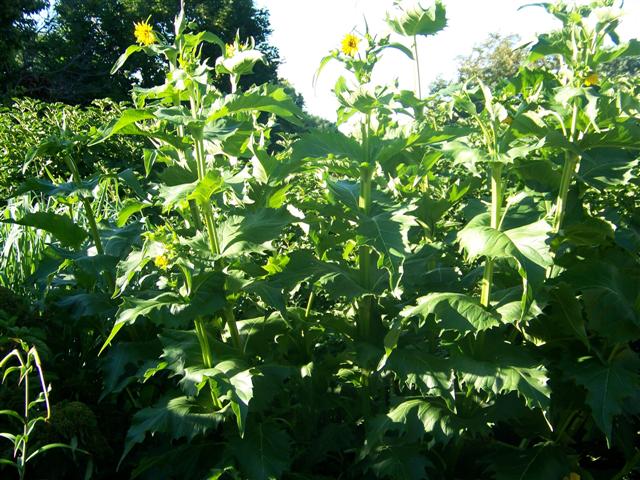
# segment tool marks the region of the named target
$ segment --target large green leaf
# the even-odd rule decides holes
[[[253,212],[249,212],[244,216],[233,216],[222,222],[218,230],[220,238],[220,253],[224,256],[232,256],[253,251],[260,251],[270,247],[270,242],[276,239],[285,226],[292,224],[296,219],[284,208],[279,209],[263,208]]]
[[[227,95],[220,104],[214,104],[212,110],[207,119],[207,123],[229,115],[235,113],[258,111],[262,111],[272,113],[277,115],[296,125],[301,125],[299,118],[303,117],[300,109],[282,88],[265,85],[260,87],[256,87],[241,94]]]
[[[518,271],[523,280],[522,314],[524,315],[533,298],[533,294],[544,282],[546,270],[553,262],[548,243],[549,236],[551,229],[550,225],[543,220],[530,224],[504,231],[500,231],[489,226],[489,214],[480,214],[470,221],[468,225],[458,233],[458,239],[461,245],[466,251],[471,260],[482,256],[492,259],[511,259],[516,261],[518,265]]]
[[[190,440],[217,426],[225,418],[222,414],[213,412],[209,406],[199,404],[197,399],[182,396],[171,398],[162,398],[155,406],[142,409],[135,414],[125,440],[125,446],[121,462],[136,444],[143,442],[147,433],[155,434],[162,433],[167,434],[170,439],[186,438]]]
[[[628,184],[631,179],[638,176],[638,167],[640,164],[637,151],[634,155],[628,151],[620,149],[614,149],[601,148],[584,152],[580,161],[580,167],[578,173],[579,178],[588,184],[599,189],[603,189],[613,185],[623,185]]]
[[[411,36],[419,35],[426,36],[434,35],[445,28],[447,24],[446,11],[444,4],[441,0],[435,0],[432,5],[427,8],[423,8],[420,4],[416,2],[408,8],[400,8],[399,16],[395,17],[387,16],[387,22],[392,29],[400,35]]]
[[[464,294],[452,293],[431,293],[417,299],[417,305],[404,308],[400,315],[406,317],[420,316],[424,318],[433,314],[441,327],[446,330],[454,330],[462,333],[483,331],[501,325],[499,318],[493,313],[484,308],[477,300]]]
[[[61,215],[50,212],[34,212],[25,214],[18,220],[2,220],[3,222],[38,228],[46,231],[50,233],[65,246],[69,246],[78,249],[88,234],[86,231],[75,223],[72,219],[65,215]]]
[[[225,183],[223,179],[216,171],[210,170],[205,177],[194,182],[171,186],[161,185],[159,194],[163,199],[163,207],[165,211],[170,210],[174,205],[186,202],[190,200],[194,200],[200,203],[205,203],[210,200],[211,196],[224,190],[225,188]]]
[[[546,445],[538,445],[521,450],[514,447],[501,446],[482,463],[489,463],[489,470],[494,473],[493,480],[519,480],[564,479],[570,472],[570,461],[559,447],[550,444]]]
[[[184,300],[177,294],[172,292],[166,292],[148,299],[143,299],[131,297],[125,297],[118,311],[114,325],[109,335],[105,341],[100,351],[101,352],[110,344],[113,339],[124,326],[132,324],[136,321],[138,317],[148,315],[155,310],[177,304],[183,304]]]
[[[479,390],[496,394],[511,392],[515,392],[522,397],[530,408],[537,406],[545,409],[549,404],[550,390],[547,384],[547,373],[542,362],[523,347],[514,345],[505,341],[503,331],[489,332],[485,333],[481,343],[474,343],[460,351],[452,352],[451,366],[461,382],[472,386]]]
[[[322,160],[334,158],[347,159],[359,165],[364,159],[364,154],[362,148],[358,142],[351,138],[339,132],[314,132],[300,136],[300,140],[294,144],[292,155],[292,160],[297,161],[308,159],[317,159]]]
[[[273,422],[263,422],[252,426],[247,431],[243,439],[233,439],[230,444],[231,450],[245,476],[253,480],[276,480],[282,478],[283,473],[287,471],[291,463],[290,448],[291,439],[288,434]]]
[[[599,360],[593,357],[586,357],[578,360],[578,365],[568,370],[567,374],[579,384],[585,387],[587,391],[587,402],[591,409],[593,418],[598,426],[604,433],[610,445],[612,439],[613,421],[615,416],[623,413],[624,401],[636,395],[640,386],[640,370],[637,360],[633,363],[617,360],[604,364]]]
[[[376,250],[380,256],[379,265],[385,267],[390,273],[389,280],[391,290],[395,289],[402,276],[402,264],[404,259],[409,253],[408,230],[416,224],[414,217],[406,214],[403,210],[393,212],[383,211],[370,216],[362,215],[356,231],[363,239],[363,243],[370,246]]]
[[[573,266],[562,274],[560,279],[571,285],[581,294],[581,298],[588,321],[588,328],[614,343],[636,340],[640,335],[640,317],[636,305],[637,300],[640,294],[640,276],[634,266],[633,260],[626,256],[618,259],[614,258],[602,260],[586,260]]]
[[[444,397],[451,396],[452,378],[452,371],[447,359],[439,357],[412,346],[398,347],[391,353],[386,363],[387,369],[392,371],[398,375],[398,379],[406,384],[409,388],[413,388],[417,387],[424,395],[431,395],[436,394]]]
[[[100,133],[100,134],[90,145],[95,145],[104,141],[115,134],[122,133],[131,133],[130,130],[133,127],[138,130],[134,123],[155,118],[154,114],[144,109],[128,109],[123,112],[119,118],[113,121],[105,128]]]

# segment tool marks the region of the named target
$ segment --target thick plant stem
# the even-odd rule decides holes
[[[494,163],[491,170],[491,215],[490,224],[491,228],[498,229],[500,223],[500,219],[502,211],[502,164]],[[493,284],[494,263],[493,259],[487,258],[485,262],[484,272],[481,285],[481,297],[480,301],[483,306],[488,307],[490,303],[492,282]]]
[[[231,337],[232,343],[237,349],[241,349],[241,343],[236,321],[234,313],[232,307],[228,306],[223,311],[224,318],[228,326]]]
[[[363,147],[365,154],[365,162],[361,167],[360,180],[359,208],[364,215],[369,215],[371,209],[373,184],[372,180],[373,172],[372,166],[369,163],[369,128],[370,118],[367,114],[366,120],[362,127],[362,137]],[[369,337],[370,330],[372,303],[372,299],[370,295],[366,295],[359,301],[358,308],[358,330],[360,335],[365,339]],[[361,284],[368,291],[371,287],[372,259],[370,246],[362,245],[359,250],[359,256],[358,260]]]
[[[421,75],[420,65],[419,58],[417,43],[417,37],[415,34],[413,37],[413,51],[415,59],[417,78],[417,88],[418,98],[420,99],[422,98]]]
[[[305,311],[305,319],[309,319],[314,300],[315,300],[315,293],[313,289],[312,289],[309,295],[308,300]]]
[[[206,368],[213,368],[213,356],[209,342],[204,321],[202,317],[197,317],[195,320],[195,329],[201,351],[204,364]],[[214,389],[210,388],[211,397],[214,407],[221,408],[221,403]]]
[[[563,220],[566,213],[566,207],[568,194],[578,160],[578,156],[573,152],[566,152],[558,196],[556,203],[556,208],[553,226],[553,233],[558,233],[562,227]]]
[[[556,209],[553,228],[553,233],[558,233],[562,227],[563,220],[566,212],[566,205],[568,193],[579,158],[575,152],[571,151],[566,151],[558,197],[556,204]],[[578,106],[574,103],[572,110],[571,126],[568,140],[571,144],[575,141],[576,137]]]

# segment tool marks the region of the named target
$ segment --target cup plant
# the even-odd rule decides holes
[[[637,202],[626,192],[637,191],[639,143],[638,79],[623,74],[608,79],[611,62],[639,55],[638,41],[622,43],[615,32],[621,13],[612,0],[595,0],[588,5],[538,4],[561,21],[561,28],[526,46],[529,58],[516,75],[491,89],[476,79],[426,95],[372,81],[380,58],[394,50],[417,61],[417,36],[438,34],[447,24],[443,2],[428,7],[397,5],[387,21],[400,40],[354,29],[319,65],[338,61],[345,72],[336,80],[337,128],[307,128],[304,114],[280,85],[242,86],[262,56],[251,40],[227,44],[210,32],[193,33],[182,9],[171,33],[146,21],[135,25],[137,44],[128,48],[113,68],[119,71],[133,53],[151,55],[167,68],[164,84],[133,90],[133,105],[112,122],[85,135],[64,131],[36,152],[62,159],[69,166],[70,182],[30,180],[24,188],[56,199],[55,217],[26,218],[22,223],[49,231],[59,243],[49,248],[56,267],[42,270],[54,287],[67,292],[60,304],[95,320],[104,377],[103,401],[115,401],[132,415],[119,468],[139,478],[300,479],[343,478],[418,479],[432,478],[559,479],[631,478],[638,471],[640,280]],[[140,137],[146,144],[140,163],[126,170],[83,179],[74,165],[77,146],[98,145],[116,135]],[[219,48],[217,59],[202,58],[203,42]]]

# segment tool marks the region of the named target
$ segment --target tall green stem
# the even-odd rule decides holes
[[[571,184],[578,160],[578,156],[573,152],[565,152],[565,159],[562,174],[558,197],[556,203],[556,209],[553,226],[553,232],[557,234],[560,230],[566,213],[567,200],[569,189]]]
[[[208,200],[200,203],[200,208],[205,221],[210,250],[213,255],[218,255],[220,251],[216,225],[210,200]],[[206,170],[204,144],[201,134],[194,136],[194,147],[199,180],[202,180],[206,174]],[[233,345],[237,348],[241,347],[240,338],[234,313],[232,307],[226,307],[223,311],[223,315],[229,329]],[[198,118],[198,107],[195,92],[190,99],[191,111],[194,118]]]
[[[104,250],[100,236],[96,219],[90,201],[81,194],[80,199],[84,209],[90,229],[91,235],[95,245],[97,253],[100,255],[104,255]],[[81,181],[79,171],[75,162],[71,155],[64,155],[65,162],[72,175],[73,182],[80,187]],[[115,281],[110,272],[105,271],[105,279],[110,290],[115,289]]]
[[[566,206],[569,189],[575,172],[579,157],[574,151],[566,151],[558,197],[556,203],[556,208],[553,229],[553,233],[558,233],[562,227],[563,220],[566,213]],[[574,142],[576,137],[576,130],[578,109],[577,104],[573,105],[569,142]]]
[[[491,228],[498,229],[499,227],[502,210],[502,164],[497,163],[493,163],[491,170],[491,215],[490,224]],[[491,289],[493,281],[494,265],[493,259],[487,258],[485,262],[485,266],[481,286],[481,297],[480,301],[483,306],[488,307],[490,303]]]
[[[365,160],[360,171],[360,181],[359,208],[364,215],[369,215],[371,210],[373,184],[372,179],[373,173],[373,169],[370,164],[369,139],[369,133],[370,117],[368,114],[362,126],[362,142]],[[359,301],[358,308],[358,328],[360,335],[364,338],[368,338],[370,333],[371,314],[372,306],[372,299],[370,295],[366,295]],[[364,245],[359,248],[359,268],[361,284],[368,291],[371,287],[372,261],[370,247]]]
[[[201,316],[195,319],[195,329],[202,354],[203,362],[206,368],[213,368],[213,355],[211,350],[204,320]],[[214,406],[219,409],[222,405],[214,388],[210,388],[211,397]]]
[[[418,98],[421,99],[422,97],[421,78],[421,74],[419,58],[417,43],[417,37],[415,34],[413,37],[413,48],[416,66],[417,80],[417,88]]]

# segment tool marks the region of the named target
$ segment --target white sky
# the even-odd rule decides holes
[[[363,31],[365,16],[371,33],[383,35],[390,31],[384,20],[385,13],[393,7],[393,0],[256,0],[256,6],[269,10],[272,29],[270,43],[278,48],[283,62],[279,70],[280,77],[289,80],[304,97],[307,109],[312,113],[334,121],[337,103],[331,92],[337,78],[341,73],[341,66],[335,61],[325,67],[314,90],[312,80],[320,61],[332,48],[338,48],[344,35],[354,29]],[[485,40],[490,33],[497,32],[505,35],[516,33],[525,41],[532,39],[536,33],[545,33],[560,24],[540,7],[531,7],[518,11],[519,6],[541,0],[444,0],[447,9],[448,27],[434,37],[419,38],[419,47],[423,92],[436,77],[453,78],[456,72],[457,57],[469,54],[473,46]],[[415,89],[416,85],[414,63],[400,52],[392,49],[385,52],[383,60],[378,64],[374,81],[384,83],[398,78],[402,88]],[[640,14],[640,0],[625,0],[626,15],[619,29],[622,38],[639,38]],[[429,5],[429,0],[425,0],[423,5]],[[392,40],[402,39],[394,36]]]

